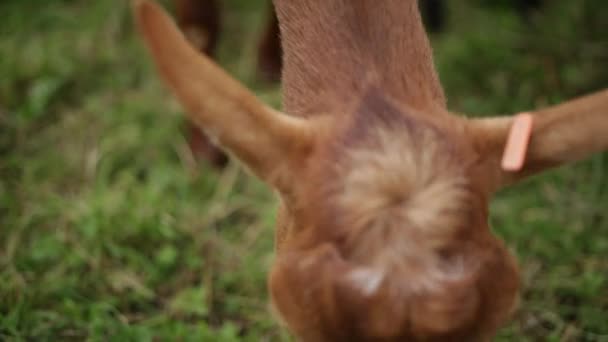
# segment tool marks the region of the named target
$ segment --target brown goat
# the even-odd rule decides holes
[[[516,307],[519,284],[517,264],[500,240],[491,234],[488,224],[488,204],[495,191],[534,173],[608,149],[608,90],[534,113],[535,122],[523,171],[507,173],[500,168],[501,157],[512,122],[512,117],[474,120],[451,114],[446,108],[445,97],[432,61],[432,54],[415,0],[275,0],[284,51],[284,114],[265,106],[250,92],[190,46],[168,16],[158,6],[144,0],[138,0],[134,7],[139,27],[161,75],[193,119],[210,136],[277,191],[281,203],[276,232],[276,260],[269,278],[269,291],[278,316],[297,337],[304,341],[483,341],[491,339]]]
[[[177,22],[184,34],[196,49],[209,56],[214,56],[218,45],[221,22],[220,7],[217,0],[174,0]],[[281,50],[278,24],[275,12],[270,8],[267,26],[259,43],[258,54],[258,76],[264,80],[274,82],[280,80],[281,68]],[[190,149],[196,159],[203,160],[217,167],[223,167],[227,161],[226,155],[214,145],[208,139],[196,126],[188,121],[186,127]]]

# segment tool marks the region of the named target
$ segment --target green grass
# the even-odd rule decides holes
[[[269,315],[265,279],[272,257],[272,232],[275,204],[267,188],[232,164],[221,175],[208,168],[194,168],[183,136],[180,108],[159,82],[133,29],[127,1],[5,0],[0,3],[3,23],[0,27],[0,341],[64,341],[68,340],[131,341],[171,340],[216,341],[286,341],[290,339]],[[563,168],[501,193],[493,204],[492,224],[520,258],[524,279],[523,304],[515,320],[501,332],[499,341],[608,341],[608,156],[604,154],[573,166]],[[508,113],[543,106],[608,85],[607,2],[555,0],[543,17],[534,17],[531,33],[511,12],[498,9],[454,8],[451,33],[434,39],[437,63],[453,109],[473,114]],[[279,105],[278,88],[257,84],[254,78],[256,36],[261,28],[263,6],[254,1],[226,1],[228,12],[220,58],[223,65],[269,103]]]

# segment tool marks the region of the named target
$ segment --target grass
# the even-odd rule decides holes
[[[51,1],[7,0],[0,2],[3,19],[0,36],[0,340],[19,341],[113,340],[118,341],[182,340],[187,341],[289,341],[288,335],[273,321],[268,311],[265,276],[272,259],[272,227],[276,205],[267,188],[232,164],[221,175],[205,167],[194,168],[183,136],[180,108],[160,84],[133,30],[127,3],[113,1],[55,0]],[[608,341],[608,155],[602,154],[581,163],[554,171],[501,193],[493,204],[491,219],[497,233],[507,241],[520,260],[524,277],[523,303],[515,320],[500,333],[499,341]],[[475,115],[515,112],[552,103],[607,86],[608,77],[607,2],[555,0],[528,28],[510,11],[462,5],[453,9],[450,33],[433,39],[438,67],[450,98],[450,108]],[[278,87],[257,84],[254,78],[255,41],[262,21],[263,5],[255,2],[226,0],[227,16],[220,60],[225,67],[271,104],[280,105]]]

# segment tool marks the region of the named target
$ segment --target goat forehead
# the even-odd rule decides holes
[[[450,146],[436,137],[435,132],[424,128],[413,130],[400,130],[398,134],[386,129],[378,130],[368,137],[370,144],[358,146],[347,152],[341,165],[341,189],[331,198],[336,204],[344,228],[348,229],[349,240],[360,246],[369,245],[358,249],[365,255],[365,250],[379,248],[389,240],[404,240],[398,245],[414,252],[422,240],[431,241],[435,232],[443,238],[452,236],[451,230],[459,229],[468,217],[471,192],[464,168],[450,153]],[[407,250],[401,250],[398,257],[403,257]],[[370,234],[378,236],[370,239]]]
[[[403,132],[414,136],[420,131],[433,134],[438,141],[446,139],[445,134],[446,128],[451,128],[445,122],[439,127],[440,120],[433,120],[436,113],[425,113],[426,110],[409,107],[391,96],[380,87],[371,82],[358,101],[357,106],[351,111],[350,124],[339,139],[345,149],[358,145],[364,145],[369,143],[369,139],[381,131],[398,136]],[[424,153],[424,146],[412,147],[418,148]]]
[[[458,226],[455,221],[461,219],[457,214],[465,210],[469,191],[466,174],[466,168],[460,157],[458,144],[416,113],[412,114],[377,89],[371,88],[362,98],[358,107],[353,113],[350,124],[335,141],[329,156],[320,168],[323,177],[315,177],[324,181],[313,190],[319,199],[310,204],[312,211],[320,220],[321,229],[330,230],[339,235],[356,233],[358,227],[378,225],[412,224],[418,226]]]
[[[352,120],[342,136],[338,137],[338,142],[335,146],[335,158],[339,164],[354,164],[379,163],[389,165],[393,172],[426,171],[431,174],[441,171],[438,167],[442,164],[457,164],[461,155],[461,142],[454,138],[451,132],[437,126],[429,119],[430,115],[426,117],[412,109],[397,103],[379,89],[371,86],[365,93],[351,117]]]
[[[463,193],[468,191],[466,169],[458,155],[456,148],[434,129],[418,122],[411,122],[407,120],[392,125],[371,127],[361,137],[362,141],[346,149],[336,167],[341,185],[338,197],[340,206],[351,209],[357,208],[366,213],[381,211],[388,208],[398,208],[405,205],[411,208],[418,207],[414,216],[421,218],[443,214],[445,207],[460,202],[464,199]],[[389,211],[388,213],[398,215],[399,211]],[[430,221],[430,219],[421,219],[417,221]]]

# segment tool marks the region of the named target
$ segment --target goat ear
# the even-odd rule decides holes
[[[311,146],[312,131],[310,122],[304,119],[291,117],[275,111],[267,107],[237,81],[232,78],[207,57],[199,53],[190,45],[169,16],[157,4],[144,0],[134,0],[132,6],[141,33],[162,78],[184,107],[192,120],[201,127],[212,140],[231,152],[243,162],[258,176],[273,185],[280,187],[282,183],[290,183],[284,178],[290,173],[285,166],[304,150]]]
[[[563,104],[533,112],[533,128],[523,168],[516,172],[510,172],[500,169],[500,162],[513,121],[512,117],[503,117],[472,120],[470,126],[477,149],[487,161],[487,165],[496,171],[494,181],[496,189],[513,183],[547,169],[583,159],[594,153],[608,150],[608,89],[600,92],[563,103]]]

